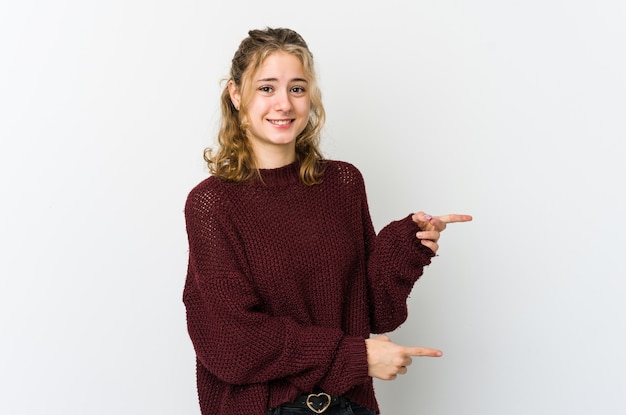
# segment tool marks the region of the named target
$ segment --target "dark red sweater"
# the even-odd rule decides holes
[[[378,411],[371,378],[368,374],[365,340],[372,333],[391,332],[407,318],[406,298],[434,254],[415,237],[418,227],[409,216],[388,225],[376,236],[369,213],[362,176],[354,166],[344,162],[327,161],[322,184],[308,187],[300,182],[297,163],[275,169],[261,171],[264,183],[257,181],[236,184],[209,177],[190,192],[185,209],[189,246],[189,266],[183,297],[187,312],[188,330],[197,355],[197,383],[201,410],[204,415],[234,414],[266,415],[268,409],[293,400],[297,395],[319,389],[331,394],[342,395],[362,406]]]

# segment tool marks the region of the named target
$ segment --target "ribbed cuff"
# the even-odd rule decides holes
[[[357,336],[345,336],[340,343],[333,362],[330,367],[329,371],[320,385],[325,392],[336,395],[341,395],[356,385],[362,384],[368,381],[368,374],[367,351],[364,338]]]

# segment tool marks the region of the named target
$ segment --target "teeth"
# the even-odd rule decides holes
[[[286,125],[290,123],[292,121],[290,120],[271,120],[270,122],[277,125]]]

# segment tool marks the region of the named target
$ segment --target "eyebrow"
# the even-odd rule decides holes
[[[255,82],[278,82],[278,79],[276,78],[265,78],[261,79],[259,79]],[[288,82],[300,82],[307,83],[309,82],[305,79],[301,78],[296,78],[292,79]]]

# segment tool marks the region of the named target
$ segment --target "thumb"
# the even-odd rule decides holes
[[[412,219],[413,221],[418,223],[422,222],[423,223],[428,223],[432,218],[432,216],[427,214],[422,211],[420,211],[412,215]]]

